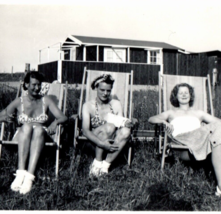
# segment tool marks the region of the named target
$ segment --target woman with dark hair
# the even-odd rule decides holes
[[[14,191],[18,191],[22,194],[26,194],[31,190],[33,181],[35,177],[34,175],[37,164],[42,150],[44,146],[45,139],[51,135],[55,133],[56,128],[58,124],[66,123],[67,118],[61,111],[50,97],[46,95],[44,96],[40,95],[41,85],[43,80],[43,76],[39,72],[33,71],[27,73],[24,79],[23,88],[27,93],[27,95],[18,98],[11,102],[4,111],[0,113],[0,121],[9,121],[17,119],[19,124],[21,125],[16,132],[13,138],[14,141],[18,141],[18,169],[16,172],[16,177],[11,185],[11,189]],[[48,121],[48,117],[47,113],[49,109],[56,119],[46,128],[46,122]],[[16,112],[17,118],[14,118],[14,116]],[[27,163],[27,169],[25,168]]]
[[[98,177],[103,174],[108,173],[108,170],[111,164],[116,158],[125,145],[128,140],[130,136],[130,128],[133,126],[130,120],[123,117],[122,107],[121,106],[120,101],[111,98],[111,92],[114,82],[114,80],[111,75],[102,75],[94,80],[91,85],[92,89],[97,91],[97,95],[96,99],[87,102],[83,105],[82,114],[83,122],[82,126],[83,130],[83,134],[95,145],[95,158],[93,162],[90,167],[89,175]],[[104,153],[106,153],[105,159],[103,160]],[[114,122],[118,121],[118,125]],[[107,122],[110,120],[112,122]]]
[[[175,107],[179,107],[179,102],[177,98],[177,95],[180,87],[187,87],[189,90],[190,98],[189,103],[189,107],[192,107],[194,103],[195,96],[193,87],[186,83],[183,83],[176,85],[173,89],[171,93],[170,100],[171,104]]]
[[[169,110],[155,116],[149,118],[149,122],[153,124],[163,124],[165,127],[168,134],[175,142],[179,144],[186,145],[189,149],[189,151],[180,152],[180,158],[184,160],[190,160],[193,158],[200,161],[206,159],[207,155],[211,153],[213,166],[216,176],[217,182],[216,195],[221,197],[221,165],[220,167],[221,159],[221,120],[203,111],[199,110],[195,110],[192,108],[195,96],[194,95],[194,89],[190,85],[186,84],[180,84],[175,86],[171,93],[170,101],[173,106],[177,108]],[[201,126],[202,121],[208,125]]]

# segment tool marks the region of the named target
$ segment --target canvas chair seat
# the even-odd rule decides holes
[[[97,92],[96,91],[91,89],[90,86],[92,81],[97,77],[103,74],[111,74],[112,76],[115,80],[114,85],[112,91],[112,97],[119,100],[120,101],[123,108],[123,112],[125,117],[131,119],[132,115],[132,96],[133,74],[133,70],[129,73],[115,72],[104,71],[88,70],[85,66],[82,82],[80,99],[79,103],[78,114],[75,118],[74,139],[74,144],[75,152],[77,153],[78,151],[78,144],[83,140],[87,140],[87,138],[83,135],[82,130],[81,119],[82,109],[83,103],[96,98],[97,94]],[[128,163],[130,166],[131,162],[131,157],[132,149],[133,148],[129,147],[128,156]],[[77,154],[74,155],[73,162],[75,158]],[[129,100],[128,102],[128,98],[129,96]]]
[[[46,82],[42,83],[42,88],[40,94],[44,96],[44,95],[48,95],[57,105],[59,109],[61,109],[64,114],[66,113],[66,109],[67,91],[68,86],[66,82],[66,84],[54,83],[44,83]],[[55,134],[48,138],[49,140],[45,142],[46,147],[47,146],[55,146],[56,148],[56,159],[55,174],[56,178],[58,178],[59,166],[59,154],[61,146],[60,142],[60,138],[62,131],[62,126],[60,123],[57,127]],[[8,139],[4,139],[4,136],[8,134],[4,133],[8,131],[5,130],[5,122],[2,122],[1,128],[0,141],[0,158],[1,156],[1,152],[2,146],[3,144],[12,145],[18,145],[18,142],[7,138]],[[27,92],[22,89],[22,82],[20,82],[18,89],[18,91],[16,97],[17,98],[20,96],[26,96]],[[52,113],[49,111],[48,113],[49,119],[47,122],[46,126],[47,126],[55,119]],[[17,128],[14,128],[14,134],[16,130],[16,129]],[[14,126],[18,125],[14,124]]]
[[[195,92],[195,97],[194,104],[192,108],[197,110],[201,110],[207,112],[208,112],[212,115],[214,115],[212,100],[212,97],[210,81],[210,76],[204,77],[187,76],[171,75],[163,75],[159,73],[159,98],[158,102],[159,108],[159,115],[162,111],[166,111],[174,108],[169,101],[171,92],[175,85],[182,83],[187,83],[193,87]],[[165,164],[165,159],[168,155],[166,153],[167,149],[182,149],[187,150],[188,148],[187,146],[181,145],[176,144],[172,139],[168,137],[167,133],[164,131],[163,126],[158,124],[155,128],[155,145],[157,145],[155,152],[156,152],[162,156],[161,161],[161,169],[163,169]]]

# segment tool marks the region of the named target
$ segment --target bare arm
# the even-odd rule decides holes
[[[174,127],[169,123],[168,122],[169,119],[171,114],[172,114],[172,111],[170,110],[168,111],[166,111],[160,114],[153,116],[148,119],[148,122],[152,124],[160,124],[164,125],[164,128],[165,126],[167,132],[170,133],[172,133],[174,129]]]
[[[217,122],[221,122],[221,119],[220,119],[209,114],[203,111],[199,111],[199,112],[201,116],[200,117],[202,121],[209,124],[210,123]]]
[[[55,132],[56,128],[58,124],[62,124],[66,122],[68,118],[64,115],[62,111],[61,111],[50,97],[46,96],[45,97],[45,102],[49,109],[56,119],[56,120],[53,121],[48,128],[49,135],[50,134],[56,133]]]
[[[18,107],[18,106],[20,103],[20,99],[18,99],[20,98],[16,99],[9,104],[5,109],[0,112],[0,122],[11,122],[15,120],[15,111]]]
[[[0,114],[0,121],[3,122],[7,122],[7,110],[5,109],[1,111]]]
[[[89,105],[90,104],[86,103],[83,105],[82,112],[82,121],[83,121],[82,123],[83,133],[87,138],[98,146],[100,147],[102,146],[102,142],[101,141],[90,129],[90,120]]]
[[[67,118],[63,113],[57,106],[54,102],[50,97],[46,97],[46,102],[48,103],[48,107],[49,109],[52,113],[56,119],[57,126],[59,124],[65,123],[67,120]]]
[[[148,122],[152,124],[163,124],[169,120],[169,116],[171,115],[171,111],[166,111],[162,113],[151,117],[148,119]]]
[[[123,113],[122,107],[120,101],[117,101],[116,99],[115,104],[115,111],[118,113],[116,114],[123,117],[124,116]]]

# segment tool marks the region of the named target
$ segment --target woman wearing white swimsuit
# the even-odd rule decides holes
[[[149,118],[149,122],[153,124],[162,124],[164,125],[169,136],[173,138],[179,143],[188,146],[189,152],[185,151],[180,154],[180,158],[186,160],[190,159],[190,152],[196,160],[205,160],[208,154],[212,153],[212,162],[214,169],[217,181],[216,195],[221,197],[221,165],[220,167],[221,159],[221,120],[203,111],[199,110],[195,110],[192,108],[194,101],[194,89],[189,84],[183,83],[175,86],[171,92],[170,101],[172,105],[177,108],[169,110],[155,116]],[[208,125],[201,126],[202,121]]]
[[[39,95],[41,88],[41,84],[43,80],[43,76],[38,72],[28,72],[25,77],[24,80],[23,88],[28,92],[27,96],[20,97],[11,102],[5,110],[0,113],[0,121],[6,121],[16,119],[13,115],[16,111],[18,116],[17,119],[21,126],[17,131],[13,139],[14,141],[18,141],[18,169],[16,172],[16,177],[11,185],[11,189],[14,191],[20,192],[20,194],[26,194],[31,190],[33,181],[35,177],[34,174],[41,152],[43,148],[46,137],[55,133],[56,127],[59,124],[66,122],[67,118],[60,110],[49,96],[43,96]],[[46,122],[48,121],[48,117],[47,113],[49,109],[56,119],[55,121],[50,124],[50,126],[46,127]],[[27,171],[26,169],[26,165],[28,159]]]

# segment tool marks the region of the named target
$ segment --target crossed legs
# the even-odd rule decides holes
[[[33,181],[35,177],[34,174],[41,152],[44,146],[45,136],[45,130],[40,126],[34,126],[34,128],[32,124],[24,124],[19,130],[15,137],[14,138],[15,141],[18,141],[18,169],[16,172],[16,177],[11,186],[11,189],[15,191],[20,191],[21,194],[25,194],[31,190],[32,184]],[[27,159],[28,161],[27,172],[26,169]]]

